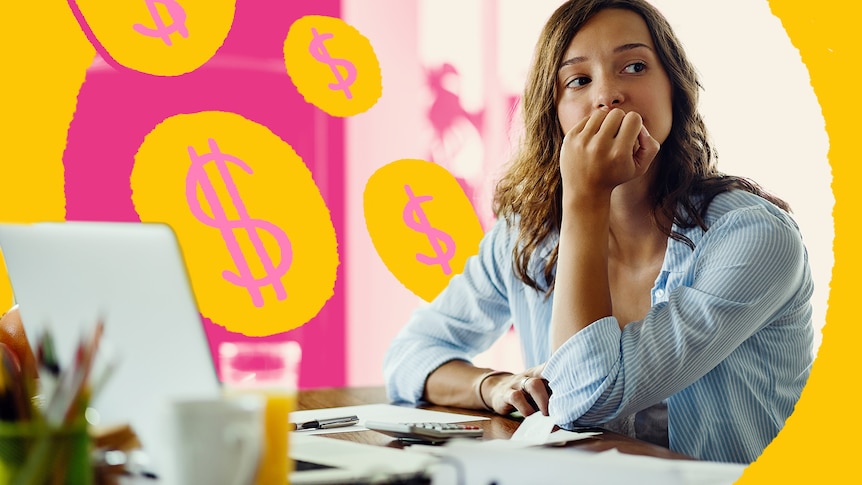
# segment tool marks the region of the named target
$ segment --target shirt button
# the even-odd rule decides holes
[[[664,293],[664,290],[662,289],[658,289],[655,291],[655,295],[658,299],[659,298],[663,297]]]

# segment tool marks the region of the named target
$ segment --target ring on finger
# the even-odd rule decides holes
[[[526,383],[533,377],[528,376],[526,377],[524,377],[520,383],[520,391],[525,392],[526,392]]]

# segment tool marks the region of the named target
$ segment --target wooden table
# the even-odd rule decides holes
[[[355,388],[331,388],[300,391],[298,398],[298,410],[316,409],[388,402],[384,387],[357,387]],[[586,439],[568,443],[566,447],[599,452],[615,448],[619,451],[625,453],[673,459],[695,459],[690,457],[650,443],[634,439],[611,431],[602,430],[601,434]],[[424,405],[420,408],[453,413],[479,415],[490,418],[490,420],[482,420],[468,423],[484,428],[484,439],[509,439],[520,424],[520,420],[483,411],[431,405]],[[328,437],[381,446],[403,448],[403,444],[398,440],[374,431],[365,430],[357,432],[346,432],[327,434]]]

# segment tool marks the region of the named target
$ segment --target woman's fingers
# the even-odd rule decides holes
[[[637,150],[634,152],[633,157],[636,164],[645,172],[649,165],[655,158],[660,148],[660,145],[658,141],[651,137],[648,131],[644,125],[641,126],[637,136]]]
[[[532,369],[519,376],[517,382],[507,396],[507,402],[514,407],[525,416],[532,414],[538,410],[544,415],[548,415],[548,406],[550,391],[545,380],[540,377],[541,367],[534,370]]]
[[[617,108],[610,111],[605,115],[596,136],[604,138],[610,142],[622,135],[622,128],[625,122],[627,115],[623,110]]]
[[[549,401],[552,391],[546,379],[542,376],[546,363],[542,363],[527,370],[525,374],[534,377],[528,381],[525,386],[529,391],[534,402],[543,415],[549,415]]]
[[[508,392],[507,400],[514,408],[524,416],[528,416],[536,412],[536,409],[530,401],[525,392],[518,389],[513,389]]]
[[[538,411],[548,416],[548,404],[551,391],[541,374],[544,368],[544,364],[528,369],[521,373],[509,375],[500,378],[489,393],[494,395],[487,398],[496,412],[502,414],[507,414],[516,410],[526,417]]]
[[[642,117],[636,112],[616,108],[610,111],[596,110],[575,126],[565,137],[561,151],[560,167],[565,187],[570,187],[575,190],[579,188],[587,190],[611,190],[618,185],[633,179],[646,172],[659,150],[659,143],[650,136],[644,126]]]
[[[631,146],[638,141],[638,137],[643,124],[642,117],[637,113],[632,111],[621,115],[619,127],[616,137],[623,145]]]
[[[524,384],[524,393],[535,409],[539,410],[544,415],[548,415],[548,405],[550,394],[546,381],[540,378],[534,377],[527,380]]]
[[[601,110],[592,113],[583,120],[570,131],[582,135],[593,136],[597,134],[604,124],[606,118],[609,113]]]

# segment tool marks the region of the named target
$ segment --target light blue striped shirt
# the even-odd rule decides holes
[[[468,360],[490,347],[513,323],[521,341],[526,367],[547,363],[543,374],[553,391],[549,412],[562,427],[602,425],[666,401],[669,448],[701,459],[746,463],[754,461],[782,428],[807,381],[813,357],[812,280],[800,231],[790,216],[760,197],[736,190],[716,196],[705,218],[710,230],[673,228],[693,241],[695,249],[669,238],[663,265],[651,293],[652,306],[645,318],[621,329],[613,316],[600,319],[570,338],[554,354],[550,350],[551,299],[525,285],[514,274],[512,257],[517,231],[500,219],[484,237],[478,255],[469,259],[462,274],[456,276],[433,302],[416,310],[392,343],[384,359],[384,374],[390,399],[396,402],[419,403],[428,374],[452,359]],[[552,236],[531,261],[531,273],[537,276],[557,238]]]

